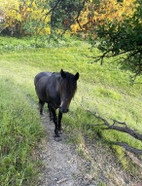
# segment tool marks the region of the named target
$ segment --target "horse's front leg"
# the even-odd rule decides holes
[[[58,119],[58,131],[61,133],[62,128],[61,125],[62,114],[59,110]]]
[[[55,126],[55,131],[54,129],[55,135],[55,137],[60,137],[58,131],[57,121],[56,110],[54,108],[50,107],[51,111],[53,115],[53,119]]]

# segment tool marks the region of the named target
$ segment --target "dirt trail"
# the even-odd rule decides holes
[[[86,157],[84,158],[80,157],[77,152],[77,148],[67,142],[68,138],[67,134],[63,133],[62,135],[62,140],[58,142],[54,140],[54,124],[49,121],[48,115],[44,113],[42,117],[42,122],[46,130],[47,136],[46,141],[42,147],[42,152],[40,152],[40,159],[44,161],[45,166],[41,171],[41,176],[39,181],[38,186],[88,186],[105,185],[103,184],[110,185],[130,185],[128,186],[136,185],[140,182],[128,174],[124,173],[124,172],[120,164],[118,164],[117,160],[109,150],[102,146],[102,144],[91,143],[87,140],[85,140],[85,145]]]
[[[47,133],[47,137],[46,142],[43,148],[43,154],[42,152],[41,159],[45,161],[45,166],[42,172],[41,180],[38,185],[41,186],[54,186],[58,185],[63,186],[84,186],[90,184],[86,178],[88,176],[86,172],[86,175],[82,174],[82,168],[83,160],[79,158],[76,152],[75,147],[70,144],[67,143],[67,136],[64,132],[61,136],[62,140],[58,142],[54,140],[54,125],[53,123],[49,121],[48,114],[47,116],[44,112],[44,116],[42,116],[42,121]],[[95,180],[93,184],[94,185],[96,185]]]

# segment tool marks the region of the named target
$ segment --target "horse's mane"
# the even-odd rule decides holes
[[[73,74],[66,72],[64,73],[66,73],[66,77],[63,79],[62,77],[62,82],[61,82],[63,86],[64,87],[63,83],[64,85],[64,80],[67,84],[67,90],[69,94],[69,96],[70,94],[72,98],[73,97],[77,89],[77,86],[76,81]]]

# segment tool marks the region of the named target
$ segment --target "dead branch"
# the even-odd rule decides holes
[[[77,20],[76,20],[81,30],[83,30],[83,28],[80,23],[78,17]]]
[[[94,124],[82,123],[83,125],[92,126],[105,126],[105,124],[104,123],[100,124]]]
[[[103,117],[99,116],[95,113],[93,113],[89,110],[86,110],[97,118],[103,121],[104,122],[103,125],[105,125],[107,130],[110,129],[115,130],[126,133],[138,140],[142,141],[142,135],[135,131],[129,128],[127,124],[125,123],[127,122],[120,122],[116,120],[113,120],[113,123],[111,124],[105,119]],[[118,124],[120,125],[124,125],[124,127],[118,126]],[[101,123],[100,125],[102,125]]]
[[[125,54],[130,52],[131,50],[126,51],[122,52],[121,52],[118,54],[110,54],[110,52],[113,52],[113,49],[109,49],[107,50],[101,55],[94,57],[95,56],[90,56],[86,55],[86,57],[94,59],[96,59],[92,62],[90,63],[95,63],[99,61],[101,61],[100,63],[102,66],[104,58],[109,58],[114,57]],[[121,57],[121,59],[125,60],[128,58]],[[118,61],[118,59],[114,61],[114,62]],[[120,61],[120,58],[119,59]]]
[[[48,15],[52,12],[53,12],[60,2],[62,0],[58,0],[54,6],[52,7],[54,8],[52,8],[40,18],[39,23],[40,23],[43,17],[44,16],[45,16],[43,22],[43,23],[45,23],[45,21]],[[39,30],[39,34],[44,28],[44,24],[43,24],[42,28]]]
[[[83,9],[85,4],[85,0],[82,2],[82,5],[79,9],[77,14],[75,18],[73,18],[73,19],[69,25],[68,24],[68,28],[67,28],[62,32],[61,37],[62,37],[71,26],[72,25],[76,22],[74,21],[77,21],[81,13],[82,9]]]
[[[142,134],[140,134],[137,132],[129,128],[126,122],[122,122],[115,120],[114,119],[112,124],[102,117],[97,115],[97,112],[93,113],[89,110],[86,110],[96,118],[104,122],[100,124],[96,124],[92,125],[92,124],[89,126],[98,126],[103,127],[104,130],[111,130],[111,129],[122,132],[126,133],[138,140],[142,141]],[[122,147],[126,150],[137,155],[142,155],[142,150],[134,148],[135,147],[132,147],[125,143],[121,142],[110,142],[113,144],[118,145]],[[120,125],[122,126],[119,126]]]
[[[137,155],[140,154],[138,155],[142,155],[142,150],[134,148],[125,143],[121,142],[112,142],[113,144],[118,145],[124,148],[126,149],[124,150],[126,150]]]

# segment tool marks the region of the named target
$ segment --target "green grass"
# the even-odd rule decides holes
[[[0,155],[0,182],[4,185],[19,185],[25,183],[30,185],[32,182],[34,186],[33,178],[37,173],[36,168],[37,162],[32,160],[32,153],[37,142],[42,137],[43,133],[39,116],[37,113],[37,99],[34,88],[33,81],[35,75],[41,71],[60,71],[61,68],[74,74],[78,71],[80,73],[80,77],[78,81],[78,89],[74,99],[72,100],[69,113],[63,116],[63,121],[66,131],[74,131],[74,137],[72,136],[76,142],[80,140],[78,133],[84,133],[93,138],[97,138],[98,133],[102,136],[103,142],[116,141],[123,141],[134,147],[141,149],[142,147],[142,143],[125,134],[114,131],[102,130],[98,127],[90,127],[84,124],[94,124],[99,122],[95,118],[84,110],[89,109],[93,112],[97,110],[98,114],[110,121],[114,119],[127,122],[130,127],[142,134],[142,129],[141,125],[142,121],[142,85],[137,85],[131,86],[129,77],[132,73],[127,70],[122,69],[120,65],[113,64],[111,59],[107,59],[102,67],[99,63],[88,63],[94,60],[85,56],[98,55],[99,51],[97,49],[89,50],[90,45],[87,42],[64,38],[64,41],[60,41],[58,44],[52,43],[51,44],[39,42],[38,45],[39,48],[34,48],[34,41],[29,38],[20,38],[22,39],[4,37],[0,37],[0,109]],[[120,160],[127,168],[128,164],[123,161],[124,157],[124,153],[122,148],[114,146],[116,152]]]
[[[35,170],[36,165],[38,165],[38,161],[33,162],[32,155],[34,148],[37,144],[37,140],[43,136],[43,131],[41,126],[39,117],[34,106],[31,107],[31,103],[27,95],[23,91],[12,79],[8,77],[0,76],[0,90],[1,94],[0,95],[0,137],[1,135],[0,142],[0,181],[1,185],[20,185],[25,182],[25,183],[30,185],[31,177],[34,177],[34,175],[37,175],[37,170]],[[34,186],[34,180],[32,180],[33,184]]]

